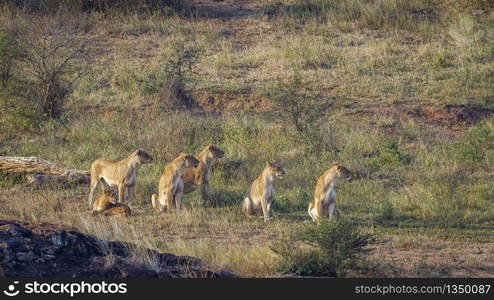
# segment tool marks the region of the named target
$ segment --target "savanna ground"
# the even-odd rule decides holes
[[[65,91],[58,98],[48,91],[44,99],[57,99],[56,111],[44,108],[35,89],[44,86],[30,60],[21,57],[13,61],[12,82],[3,85],[0,140],[0,155],[36,156],[87,171],[96,158],[122,159],[139,146],[153,155],[156,163],[140,168],[132,218],[92,217],[87,202],[89,186],[49,186],[38,189],[26,188],[23,175],[0,174],[0,218],[65,224],[102,238],[129,241],[165,252],[199,257],[214,268],[230,270],[244,276],[281,276],[279,257],[271,249],[272,242],[310,220],[306,212],[318,176],[337,161],[356,173],[353,181],[338,184],[338,205],[340,213],[379,237],[364,263],[347,272],[345,276],[414,277],[489,277],[494,275],[494,117],[494,2],[488,0],[464,1],[381,0],[233,1],[161,1],[162,8],[124,9],[119,7],[85,8],[75,5],[64,13],[84,22],[76,37],[90,41],[90,58],[73,59],[74,68],[91,63],[91,68],[81,73],[68,71],[56,74],[57,89]],[[214,165],[210,202],[201,204],[198,191],[185,196],[186,210],[178,214],[156,214],[149,205],[164,165],[181,152],[197,153],[210,142],[226,151],[225,158]],[[248,185],[261,171],[266,160],[278,160],[286,169],[285,179],[276,182],[275,218],[269,222],[242,216],[239,204]],[[2,30],[13,35],[38,28],[55,14],[55,9],[23,8],[12,4],[1,7]],[[88,1],[65,1],[70,4]]]

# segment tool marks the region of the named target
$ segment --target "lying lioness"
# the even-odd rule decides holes
[[[130,208],[124,203],[117,203],[117,198],[114,191],[111,188],[106,182],[104,178],[100,178],[100,183],[102,184],[103,190],[102,194],[95,202],[93,206],[93,210],[92,211],[94,215],[101,214],[107,216],[116,216],[114,215],[123,216],[130,216],[131,212]]]

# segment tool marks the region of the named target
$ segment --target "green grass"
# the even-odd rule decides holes
[[[493,109],[494,63],[494,14],[487,9],[489,1],[456,1],[454,7],[446,7],[442,1],[363,1],[310,1],[252,2],[253,12],[242,17],[220,21],[198,15],[109,11],[83,12],[88,19],[86,34],[101,38],[97,44],[99,55],[93,69],[78,80],[66,101],[61,119],[41,122],[28,116],[34,108],[23,100],[2,97],[0,114],[0,155],[37,156],[84,170],[97,158],[121,159],[139,147],[151,153],[157,163],[141,167],[135,201],[136,216],[112,226],[105,238],[133,239],[119,234],[118,228],[131,228],[147,238],[143,246],[201,257],[216,268],[228,268],[247,276],[279,276],[279,259],[270,249],[270,244],[283,234],[309,220],[306,211],[318,177],[336,161],[354,172],[354,181],[340,183],[338,187],[338,206],[341,214],[365,227],[397,240],[398,246],[411,245],[419,250],[422,241],[437,238],[448,249],[473,242],[482,247],[491,240],[494,223],[494,121],[492,117],[475,124],[451,124],[453,128],[425,122],[419,118],[404,118],[384,114],[356,115],[371,108],[392,107],[404,104],[440,106],[460,105]],[[23,176],[0,173],[0,217],[67,224],[95,234],[108,226],[108,220],[86,216],[87,186],[37,190],[23,189]],[[201,207],[197,191],[184,197],[188,212],[181,215],[156,216],[149,207],[151,194],[156,192],[158,180],[165,164],[183,151],[197,153],[210,142],[226,151],[225,158],[215,164],[211,186],[211,201]],[[324,99],[337,99],[332,107],[311,132],[297,133],[290,122],[269,106],[274,87],[290,79],[296,71],[306,89],[298,94],[303,101],[306,92]],[[276,181],[275,221],[268,224],[241,215],[239,205],[246,188],[258,176],[266,160],[280,161],[286,171],[285,179]],[[162,92],[169,75],[165,65],[176,57],[178,49],[194,49],[196,58],[184,81],[186,91],[202,106],[213,96],[215,111],[172,111],[164,108]],[[381,276],[414,276],[420,271],[404,268],[393,273],[381,272]],[[3,25],[18,11],[11,8],[0,16]],[[438,267],[431,263],[424,273],[436,276]],[[484,13],[473,15],[472,9],[485,9]],[[275,12],[271,17],[260,13],[267,10]],[[40,205],[47,208],[41,212],[36,208]],[[88,226],[95,219],[96,227]],[[383,251],[378,258],[385,259]]]

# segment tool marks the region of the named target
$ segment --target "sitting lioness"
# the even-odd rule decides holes
[[[152,206],[159,212],[169,212],[175,208],[179,212],[181,208],[181,199],[183,195],[184,186],[182,176],[186,168],[195,167],[199,166],[199,161],[194,156],[189,154],[181,153],[180,155],[166,166],[160,178],[159,185],[159,190],[158,194],[152,194]]]
[[[320,176],[317,182],[316,189],[315,187],[314,201],[309,204],[308,212],[313,221],[316,221],[321,218],[331,218],[335,217],[337,213],[336,208],[336,196],[337,196],[335,187],[338,181],[345,178],[351,181],[351,172],[346,168],[338,164],[335,164]]]
[[[199,153],[196,157],[199,161],[199,165],[197,167],[187,168],[184,173],[182,177],[184,184],[184,193],[188,193],[193,191],[196,185],[201,185],[201,198],[204,202],[207,198],[209,182],[211,175],[211,170],[212,164],[215,159],[223,158],[225,154],[223,150],[212,144],[210,144]]]
[[[264,169],[260,175],[251,185],[248,189],[243,199],[242,210],[244,214],[248,216],[262,214],[266,222],[271,218],[271,206],[275,198],[274,195],[274,190],[273,183],[275,177],[282,179],[285,173],[285,172],[281,166],[277,163],[266,162]]]
[[[117,196],[111,188],[106,182],[104,178],[100,178],[100,182],[103,188],[103,192],[101,196],[96,200],[93,206],[93,210],[92,211],[94,215],[100,214],[108,216],[112,216],[116,215],[121,216],[130,216],[131,212],[130,208],[126,205],[122,203],[117,203]]]

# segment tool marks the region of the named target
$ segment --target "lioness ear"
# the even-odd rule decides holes
[[[271,166],[270,162],[268,161],[266,161],[265,166]]]
[[[140,154],[141,156],[143,152],[142,149],[138,149],[134,152],[136,152],[136,154],[140,156]]]

